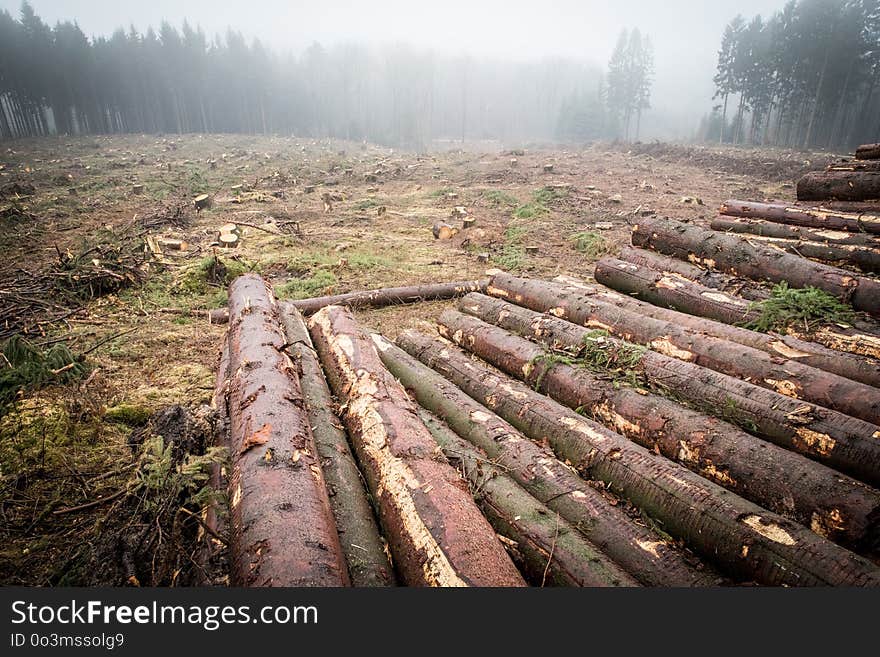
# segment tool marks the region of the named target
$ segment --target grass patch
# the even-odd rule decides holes
[[[240,260],[231,259],[225,260],[218,257],[210,256],[202,259],[185,269],[182,277],[175,287],[179,291],[194,294],[207,294],[219,287],[225,287],[240,275],[258,269],[257,265]]]
[[[763,301],[750,304],[750,310],[757,310],[759,314],[758,318],[746,324],[747,328],[761,332],[782,331],[795,324],[803,325],[808,333],[821,324],[830,323],[850,324],[854,318],[854,312],[850,307],[825,291],[812,287],[790,289],[787,283],[783,281],[772,288],[771,297]]]
[[[444,197],[449,194],[455,193],[455,190],[453,188],[445,187],[444,188],[440,188],[428,194],[428,197],[433,198],[437,198]]]
[[[488,202],[497,207],[515,207],[518,203],[517,199],[511,195],[505,192],[497,190],[491,190],[485,194],[485,197]]]
[[[319,269],[309,276],[305,278],[295,279],[279,286],[275,290],[277,295],[282,298],[291,299],[301,299],[324,295],[329,291],[328,288],[332,287],[337,281],[336,276],[331,272],[324,269]]]
[[[532,199],[530,202],[520,205],[514,210],[514,217],[521,219],[527,219],[541,216],[549,212],[549,205],[561,198],[564,198],[567,194],[566,190],[547,187],[543,187],[533,192]]]
[[[364,211],[382,205],[380,201],[372,198],[368,198],[360,201],[355,205],[355,209],[360,211]]]
[[[571,240],[576,250],[584,254],[589,258],[594,259],[611,252],[613,247],[603,235],[593,231],[582,231],[571,236]]]

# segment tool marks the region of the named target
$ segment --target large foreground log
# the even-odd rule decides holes
[[[505,303],[475,293],[462,300],[459,305],[474,317],[447,310],[439,318],[441,334],[495,366],[572,409],[577,409],[641,445],[680,463],[720,485],[764,507],[801,522],[826,538],[859,548],[873,549],[880,538],[880,493],[825,466],[753,436],[730,424],[684,407],[666,398],[621,384],[606,375],[593,373],[582,363],[563,359],[533,343],[476,318],[483,317],[490,322],[503,312]]]
[[[440,300],[452,298],[476,291],[484,291],[487,281],[474,280],[390,288],[382,288],[336,295],[298,300],[290,302],[302,313],[308,316],[329,305],[340,305],[352,308],[379,307],[430,300]]]
[[[769,297],[769,292],[758,284],[748,279],[737,278],[726,274],[701,267],[677,258],[664,255],[653,251],[628,246],[621,249],[617,257],[622,260],[655,270],[673,273],[711,288],[738,295],[750,300],[759,301]]]
[[[350,584],[309,422],[304,409],[296,371],[283,349],[285,341],[279,322],[274,298],[261,278],[250,273],[234,279],[229,289],[230,324],[228,338],[230,380],[227,385],[227,412],[229,417],[232,469],[230,479],[231,579],[238,586],[334,586]]]
[[[665,586],[713,585],[716,580],[697,571],[684,562],[682,555],[645,527],[637,524],[619,507],[615,506],[605,497],[554,456],[550,450],[535,444],[506,422],[464,393],[451,382],[380,336],[373,336],[381,357],[388,368],[416,397],[421,405],[441,417],[454,431],[479,448],[522,487],[582,532],[588,540],[643,584]]]
[[[349,311],[338,306],[329,306],[316,313],[309,322],[310,332],[334,391],[345,404],[343,418],[379,510],[380,519],[399,573],[407,584],[441,586],[520,586],[524,582],[485,518],[481,515],[463,481],[438,452],[438,448],[403,389],[383,366],[369,337],[357,323]]]
[[[738,217],[764,219],[774,222],[827,230],[837,230],[880,234],[880,215],[856,213],[828,209],[796,207],[778,203],[772,204],[734,200],[727,200],[721,205],[720,214]]]
[[[677,257],[756,280],[787,281],[790,286],[799,288],[811,286],[821,289],[844,301],[850,302],[854,307],[880,317],[880,282],[844,270],[819,263],[766,246],[751,244],[740,237],[701,228],[673,220],[641,220],[633,229],[632,240],[634,245],[653,249]]]
[[[534,440],[547,441],[560,458],[566,459],[587,478],[600,480],[662,523],[663,530],[682,541],[736,579],[775,585],[880,585],[880,573],[872,563],[820,537],[800,525],[745,500],[673,462],[663,458],[511,379],[498,376],[449,344],[407,330],[398,337],[399,345],[455,383],[467,394],[490,408]]]
[[[796,188],[797,200],[802,201],[817,201],[830,200],[859,201],[880,199],[880,172],[866,171],[827,171],[823,172],[808,172],[798,180]]]
[[[775,359],[785,358],[875,387],[880,387],[880,362],[860,355],[846,355],[823,346],[794,337],[763,333],[729,325],[746,323],[759,320],[760,310],[741,299],[709,289],[682,277],[652,270],[615,259],[604,259],[596,264],[595,277],[598,282],[625,294],[637,296],[650,304],[597,289],[583,288],[585,308],[593,309],[591,304],[608,304],[703,334],[763,351]],[[711,318],[723,323],[701,320],[694,316]],[[827,405],[824,400],[817,399],[818,404]],[[578,323],[585,323],[586,319],[579,318]],[[514,280],[511,285],[520,285]]]
[[[528,493],[481,451],[454,433],[440,419],[421,409],[420,416],[449,460],[457,466],[474,491],[480,507],[498,533],[514,543],[508,547],[511,555],[532,585],[581,586],[639,586],[638,582],[582,536],[573,525]]]
[[[877,247],[880,242],[869,233],[857,233],[845,231],[824,229],[813,229],[763,220],[723,215],[711,219],[710,227],[714,230],[782,239],[824,242],[831,244]]]
[[[863,144],[856,148],[855,155],[856,160],[867,160],[880,159],[880,143],[873,143],[871,144]]]
[[[658,390],[667,391],[698,409],[738,424],[750,432],[876,486],[880,481],[880,427],[825,408],[802,402],[730,376],[647,349],[629,367],[639,372]],[[577,355],[582,352],[585,340],[596,338],[596,332],[572,323],[564,305],[554,306],[554,310],[571,321],[510,305],[492,322],[510,331],[535,338],[552,348],[558,348]],[[515,302],[538,308],[547,304],[543,299],[536,303],[522,295],[510,295]],[[625,345],[617,338],[606,338],[614,343],[616,349],[626,349]],[[490,286],[490,293],[505,293]]]
[[[330,503],[353,586],[388,586],[394,584],[394,573],[387,556],[373,511],[368,499],[364,481],[349,447],[346,434],[333,411],[334,403],[302,316],[296,309],[283,302],[280,306],[282,323],[287,341],[287,351],[298,371],[304,400],[325,479],[331,493]]]

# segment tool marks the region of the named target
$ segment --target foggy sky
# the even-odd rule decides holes
[[[785,0],[619,0],[606,1],[550,0],[524,2],[516,0],[444,0],[430,3],[413,0],[312,0],[306,1],[276,0],[30,0],[37,14],[52,26],[59,20],[76,20],[87,35],[110,35],[117,27],[134,25],[140,32],[164,19],[179,27],[184,19],[202,27],[209,37],[233,27],[249,38],[258,37],[277,50],[299,52],[314,41],[327,45],[350,41],[377,45],[401,42],[446,53],[483,55],[495,58],[538,59],[548,56],[564,56],[587,60],[604,69],[621,29],[637,27],[652,38],[655,51],[655,79],[652,98],[653,109],[686,131],[712,106],[712,78],[723,28],[738,12],[747,17],[760,13],[766,17],[783,6]],[[0,7],[18,16],[21,0],[0,0]]]

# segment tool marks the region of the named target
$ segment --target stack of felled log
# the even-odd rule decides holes
[[[722,584],[807,585],[880,585],[880,371],[876,357],[837,350],[793,336],[757,333],[724,322],[750,303],[720,290],[734,279],[719,259],[716,272],[697,265],[711,256],[694,249],[690,263],[631,248],[628,260],[605,260],[595,276],[617,287],[618,272],[677,297],[630,297],[601,285],[569,279],[533,280],[499,273],[439,316],[436,335],[406,330],[393,342],[363,327],[350,309],[336,304],[276,302],[268,286],[254,274],[238,278],[229,289],[229,325],[215,399],[227,417],[231,452],[229,528],[232,582],[244,585],[431,585],[702,586]],[[857,279],[854,286],[837,278],[828,283],[847,289],[847,299],[870,305],[877,290]],[[680,243],[690,226],[671,223],[637,228],[634,237],[670,229]],[[701,303],[719,309],[714,320],[700,316]],[[695,294],[693,311],[678,304]]]
[[[880,199],[880,144],[866,144],[856,148],[854,160],[847,160],[829,165],[825,172],[808,172],[797,182],[797,198],[801,201],[828,201],[833,200],[858,202],[873,199]]]

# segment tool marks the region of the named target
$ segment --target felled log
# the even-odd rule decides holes
[[[785,204],[772,204],[733,200],[727,200],[721,205],[720,214],[738,217],[765,219],[769,221],[812,228],[880,234],[880,216],[873,214],[866,214],[816,208],[793,207]]]
[[[752,433],[875,486],[880,484],[880,427],[876,425],[824,408],[797,400],[725,374],[651,350],[645,350],[629,367],[641,374],[652,387],[664,393],[670,393],[697,409],[737,424]],[[537,339],[548,346],[579,354],[586,339],[596,339],[596,332],[573,323],[574,319],[558,306],[561,316],[569,321],[508,304],[492,323],[515,333]],[[615,350],[626,349],[626,345],[616,338],[607,337]],[[518,296],[515,300],[526,305],[533,305]]]
[[[166,238],[159,238],[155,241],[161,248],[169,250],[180,251],[184,251],[188,250],[188,244],[185,240]]]
[[[369,337],[345,308],[330,306],[317,312],[309,322],[310,332],[334,392],[345,405],[342,415],[379,513],[397,570],[406,584],[437,586],[518,586],[524,583],[487,521],[480,513],[460,477],[439,455],[437,446],[402,387],[384,367]]]
[[[432,228],[432,233],[435,239],[445,240],[450,239],[458,232],[456,228],[445,222],[436,222]]]
[[[855,158],[858,160],[867,160],[880,159],[880,143],[873,143],[871,144],[866,144],[858,146],[855,152]]]
[[[292,305],[305,315],[309,315],[328,305],[340,305],[352,308],[379,307],[423,301],[449,299],[475,291],[484,291],[488,281],[462,281],[428,284],[391,288],[384,288],[292,301]]]
[[[534,443],[488,409],[469,397],[451,382],[380,336],[373,336],[380,356],[388,368],[415,397],[421,405],[442,418],[455,432],[480,449],[523,488],[581,531],[588,540],[643,584],[665,586],[713,585],[714,580],[686,564],[681,554],[645,527],[637,524],[620,508],[615,506],[605,497],[554,456],[551,450]]]
[[[224,308],[219,308],[208,310],[207,313],[208,324],[212,325],[229,323],[229,310],[225,306]]]
[[[880,171],[880,160],[852,160],[854,161],[849,161],[830,164],[826,169],[828,171]]]
[[[648,248],[730,273],[749,277],[755,280],[787,281],[790,286],[799,288],[812,286],[823,290],[861,310],[880,317],[880,282],[766,246],[752,244],[737,236],[704,229],[673,220],[642,220],[633,227],[632,239],[633,245]]]
[[[396,340],[406,351],[445,376],[478,402],[483,403],[525,434],[538,441],[547,441],[558,457],[566,459],[586,478],[605,482],[612,491],[624,497],[661,523],[664,531],[679,539],[735,579],[773,585],[880,585],[880,572],[874,564],[820,537],[804,527],[745,500],[673,462],[651,452],[510,378],[498,376],[450,344],[407,330]]]
[[[235,279],[229,287],[230,326],[227,339],[229,352],[227,395],[227,411],[230,422],[231,472],[229,484],[230,510],[230,553],[232,582],[239,586],[330,586],[349,585],[349,580],[309,422],[302,405],[302,394],[294,367],[282,350],[285,340],[279,322],[275,302],[264,281],[258,275],[246,274]]]
[[[480,450],[458,436],[436,417],[420,408],[420,416],[449,461],[455,465],[477,493],[479,506],[498,534],[509,540],[505,542],[514,561],[533,586],[639,586],[638,582],[582,536],[576,527],[524,490]]]
[[[286,350],[297,369],[308,416],[325,480],[331,493],[330,502],[351,581],[354,586],[388,586],[394,584],[395,579],[359,469],[349,448],[347,436],[333,410],[334,402],[325,380],[321,366],[301,314],[289,304],[283,303],[279,307],[287,345]]]
[[[825,242],[832,244],[878,247],[880,241],[868,234],[834,230],[813,229],[797,226],[772,222],[763,220],[722,215],[712,219],[710,226],[713,230],[792,240],[799,240],[815,242]]]
[[[757,301],[765,299],[770,296],[768,291],[749,279],[742,279],[698,266],[677,258],[668,256],[649,250],[631,247],[623,247],[617,257],[622,260],[654,270],[673,273],[693,281],[698,282],[707,287],[730,293],[736,294],[750,300]]]
[[[796,187],[797,200],[802,201],[819,201],[835,199],[847,201],[860,201],[876,199],[880,199],[880,172],[866,171],[828,171],[824,172],[808,172],[798,180]]]
[[[754,243],[767,246],[799,256],[836,265],[846,265],[857,268],[864,272],[880,273],[880,249],[867,246],[863,246],[843,244],[829,244],[821,242],[774,238],[765,236],[749,235],[745,239]]]
[[[628,295],[634,295],[648,304],[598,288],[585,288],[581,292],[585,309],[594,310],[594,304],[607,304],[682,327],[699,334],[703,334],[763,351],[775,359],[785,358],[875,387],[880,387],[880,363],[860,355],[843,354],[823,346],[794,337],[753,331],[729,325],[753,321],[759,319],[760,311],[741,299],[709,289],[682,277],[652,270],[630,263],[608,258],[597,263],[594,275],[598,282]],[[531,284],[499,277],[512,286]],[[575,309],[580,324],[589,321],[586,314],[581,315]],[[694,316],[716,319],[721,323],[702,320]]]
[[[470,295],[459,303],[473,316],[447,310],[439,317],[440,333],[486,361],[568,407],[589,415],[609,428],[762,506],[800,522],[826,538],[857,547],[873,547],[880,539],[880,493],[827,467],[755,437],[730,424],[684,407],[664,397],[617,384],[613,379],[596,375],[579,363],[569,362],[531,342],[478,319],[482,316],[490,320],[503,310],[503,302],[480,295]]]

